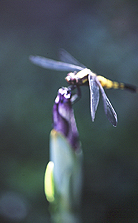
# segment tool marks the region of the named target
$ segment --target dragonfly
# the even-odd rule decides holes
[[[99,102],[99,98],[100,96],[99,92],[100,90],[102,96],[104,109],[106,115],[111,124],[115,127],[117,126],[117,115],[113,107],[104,90],[104,88],[124,89],[129,90],[133,92],[138,92],[138,88],[135,86],[129,84],[121,83],[114,81],[112,81],[104,77],[93,72],[77,60],[70,54],[65,50],[60,48],[59,52],[59,56],[61,61],[58,61],[40,56],[32,56],[32,54],[29,58],[31,62],[35,64],[44,68],[49,69],[61,71],[69,71],[69,72],[65,78],[69,85],[71,90],[77,89],[77,97],[73,97],[75,98],[80,97],[80,86],[86,85],[89,86],[90,92],[90,108],[92,121],[94,121],[95,117],[95,116]]]

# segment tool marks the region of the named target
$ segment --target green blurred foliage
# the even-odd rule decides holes
[[[1,149],[0,164],[0,194],[3,195],[7,191],[15,192],[24,197],[28,206],[26,216],[19,221],[22,222],[42,222],[49,222],[48,204],[45,198],[43,190],[43,178],[46,165],[49,159],[49,133],[52,128],[52,106],[58,90],[61,86],[68,86],[64,79],[66,72],[59,72],[43,69],[32,64],[28,61],[29,55],[40,55],[58,60],[58,49],[61,47],[71,53],[74,57],[97,73],[114,80],[138,85],[138,5],[137,1],[122,0],[111,1],[107,0],[89,1],[62,1],[64,0],[50,1],[46,0],[36,1],[1,0],[0,3],[0,105],[0,130],[1,134],[0,145]],[[105,90],[108,96],[118,114],[119,122],[117,128],[113,128],[106,118],[104,114],[102,102],[100,103],[96,116],[95,123],[91,122],[89,106],[89,90],[85,86],[82,90],[82,97],[80,101],[74,105],[76,119],[84,153],[84,183],[82,213],[82,221],[87,223],[92,222],[138,222],[138,161],[138,95],[132,94],[128,92],[116,90]],[[1,212],[0,222],[12,222],[12,220],[4,217]]]

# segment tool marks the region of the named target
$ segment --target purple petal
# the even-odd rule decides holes
[[[67,139],[68,141],[75,150],[78,148],[79,148],[79,138],[78,131],[76,125],[74,114],[74,112],[72,108],[71,98],[72,96],[71,91],[67,88],[60,88],[58,92],[58,94],[55,100],[55,103],[53,107],[53,121],[54,129],[59,132],[63,134]]]

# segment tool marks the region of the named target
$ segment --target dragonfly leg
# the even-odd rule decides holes
[[[76,89],[76,93],[73,95],[72,96],[71,100],[72,104],[76,103],[81,97],[81,92],[80,87],[75,85],[72,85],[67,88],[72,91],[75,89]]]

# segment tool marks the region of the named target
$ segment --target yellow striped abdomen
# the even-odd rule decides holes
[[[103,88],[104,87],[108,89],[110,88],[119,89],[124,89],[124,84],[122,83],[115,82],[105,78],[106,77],[100,76],[98,75],[97,77],[100,82]]]

